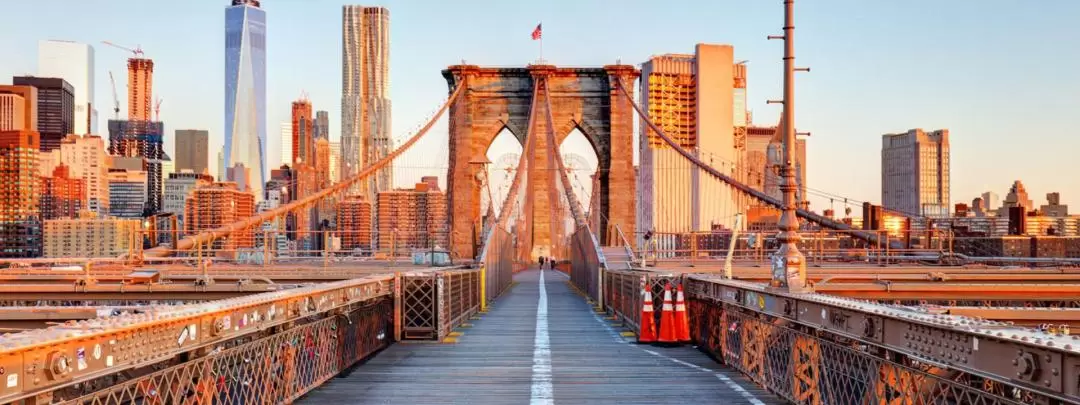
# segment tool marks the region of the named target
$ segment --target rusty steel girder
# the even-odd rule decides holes
[[[911,307],[880,304],[821,294],[791,294],[769,288],[763,284],[724,279],[709,275],[686,275],[684,279],[691,299],[728,309],[723,314],[740,318],[727,321],[726,328],[734,328],[747,339],[760,337],[762,324],[768,318],[782,321],[806,330],[840,337],[869,352],[878,351],[900,355],[920,365],[977,376],[1044,397],[1069,402],[1080,401],[1080,344],[1069,335],[1015,326],[1008,323],[965,316],[936,313],[924,307]],[[745,347],[757,347],[755,341],[740,341],[742,363],[751,377],[759,373],[754,356],[745,354]],[[768,348],[778,346],[789,357],[792,348],[769,340]],[[912,365],[902,365],[889,373],[910,374]],[[919,398],[919,391],[889,394],[905,398]],[[792,329],[768,326],[769,335]],[[800,349],[805,354],[808,350],[804,344]],[[888,384],[878,387],[884,391]]]

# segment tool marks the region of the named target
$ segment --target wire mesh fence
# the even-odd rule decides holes
[[[601,297],[600,275],[602,264],[602,255],[596,239],[589,226],[584,225],[577,228],[570,238],[570,256],[571,266],[570,275],[572,283],[594,300],[598,301]]]

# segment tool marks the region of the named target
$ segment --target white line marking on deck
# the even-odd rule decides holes
[[[676,363],[699,371],[713,374],[719,380],[746,399],[750,403],[754,405],[765,405],[765,403],[757,398],[755,396],[729,377],[714,370],[673,358],[652,350],[646,349],[634,344],[631,344],[620,335],[598,315],[594,313],[592,316],[606,328],[607,328],[615,340],[619,342],[639,349],[652,355],[666,359]]]
[[[553,393],[550,342],[548,330],[547,297],[545,283],[544,270],[541,268],[539,282],[539,298],[536,317],[536,328],[534,342],[533,364],[532,368],[531,405],[548,405],[553,404]]]

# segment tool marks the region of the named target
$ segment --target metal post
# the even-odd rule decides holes
[[[732,264],[734,252],[738,238],[738,231],[741,224],[743,213],[737,213],[734,227],[732,230],[731,238],[728,249],[723,268],[724,278],[729,279],[733,279],[733,266]]]
[[[487,272],[485,263],[480,263],[480,272],[479,270],[480,278],[479,288],[480,300],[480,313],[487,313],[487,303],[486,284]]]
[[[402,324],[402,319],[403,303],[402,299],[403,291],[403,278],[400,272],[395,271],[394,276],[394,316],[393,320],[394,328],[394,342],[401,342]]]
[[[812,292],[812,287],[807,284],[805,256],[799,251],[797,244],[801,239],[798,233],[799,223],[796,212],[797,199],[796,192],[798,185],[796,181],[794,160],[796,155],[795,145],[796,141],[794,114],[795,101],[794,96],[794,33],[793,0],[784,0],[785,14],[784,35],[779,38],[784,40],[784,82],[783,117],[782,122],[784,134],[783,139],[783,153],[784,161],[781,167],[782,181],[780,187],[783,197],[783,211],[778,224],[779,232],[777,238],[781,244],[772,261],[772,276],[771,287],[795,293]]]
[[[329,266],[331,250],[330,252],[330,244],[331,234],[329,230],[323,230],[323,254],[324,258],[323,263],[323,267],[327,267]]]

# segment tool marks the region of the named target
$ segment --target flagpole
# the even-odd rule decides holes
[[[540,63],[542,64],[546,64],[546,63],[543,58],[543,43],[542,24],[542,20],[539,25],[537,26],[541,28],[541,32],[539,40],[540,42]]]

